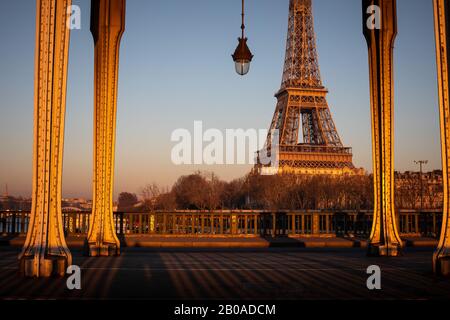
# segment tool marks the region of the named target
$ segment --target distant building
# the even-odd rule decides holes
[[[7,211],[5,210],[16,211],[30,211],[31,209],[31,199],[25,199],[21,197],[17,198],[10,196],[1,196],[0,199],[0,210]]]
[[[62,210],[66,212],[71,211],[88,211],[92,210],[92,202],[91,200],[87,200],[83,198],[64,198],[66,199],[62,199]]]
[[[395,172],[395,195],[396,207],[404,209],[430,209],[440,209],[443,205],[443,179],[441,170],[436,170],[431,172],[424,172],[421,180],[420,172],[407,171],[402,173]]]

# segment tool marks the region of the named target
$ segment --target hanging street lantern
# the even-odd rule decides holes
[[[242,76],[246,75],[249,72],[250,66],[253,56],[250,50],[247,45],[247,38],[245,38],[245,26],[244,19],[245,15],[244,10],[244,0],[242,0],[242,23],[241,27],[242,31],[242,37],[238,39],[239,43],[233,55],[232,56],[235,63],[235,68],[237,73]]]

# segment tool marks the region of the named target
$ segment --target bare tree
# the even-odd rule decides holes
[[[158,197],[160,196],[162,192],[160,187],[155,183],[151,183],[153,184],[148,184],[145,186],[141,188],[141,194],[144,204],[145,210],[154,211],[155,209]]]
[[[122,192],[119,194],[118,203],[118,210],[121,211],[133,211],[135,210],[134,206],[138,203],[138,199],[136,195],[132,193],[126,192]]]
[[[363,209],[368,210],[373,209],[373,179],[371,175],[348,176],[306,175],[284,174],[269,176],[263,176],[251,173],[242,178],[227,182],[223,181],[213,173],[194,172],[194,174],[183,176],[179,178],[170,190],[163,190],[155,184],[150,184],[141,189],[141,195],[148,210],[199,209],[256,209],[279,210],[316,210],[320,209],[333,210],[359,210]],[[412,209],[416,207],[418,196],[418,181],[413,174],[407,174],[396,180],[396,204],[398,208]],[[437,207],[442,204],[440,185],[435,180],[431,185],[427,185],[425,197],[427,206],[432,207]]]

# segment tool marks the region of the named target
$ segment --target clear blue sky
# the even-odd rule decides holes
[[[247,29],[249,45],[255,56],[249,75],[241,79],[235,74],[231,58],[240,30],[240,0],[127,0],[126,28],[121,47],[119,83],[115,193],[126,191],[138,192],[141,186],[153,182],[169,187],[179,175],[199,169],[213,171],[226,180],[241,176],[249,170],[249,166],[173,166],[170,161],[170,133],[177,128],[193,129],[193,120],[202,120],[206,128],[268,128],[277,100],[272,96],[280,87],[287,28],[288,0],[247,0]],[[440,168],[437,92],[432,9],[432,2],[428,0],[398,0],[399,35],[396,42],[395,61],[395,106],[396,170],[415,170],[413,160],[426,159],[430,161],[426,169]],[[367,50],[361,29],[361,0],[314,0],[315,27],[318,38],[319,61],[324,84],[330,90],[329,103],[339,132],[345,144],[353,148],[355,165],[371,171],[371,150]],[[29,196],[31,191],[35,0],[1,0],[0,5],[0,177],[1,191],[6,182],[12,194]],[[90,0],[73,0],[82,8],[82,29],[72,31],[71,40],[66,123],[63,193],[66,197],[76,196],[91,197],[93,104],[93,41],[89,30]]]

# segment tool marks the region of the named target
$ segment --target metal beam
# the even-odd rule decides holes
[[[68,16],[68,8],[71,4],[71,0],[37,0],[36,15],[35,79],[34,96],[34,127],[32,195],[32,210],[26,239],[22,252],[19,257],[21,271],[25,276],[46,277],[53,275],[63,276],[72,259],[64,237],[61,204],[61,192],[66,94],[67,72],[70,30],[67,26]]]
[[[91,31],[94,39],[95,49],[94,102],[94,170],[93,203],[93,216],[91,220],[87,241],[86,253],[92,256],[118,255],[120,251],[120,243],[116,235],[113,220],[113,199],[114,165],[116,121],[119,53],[120,40],[125,28],[125,0],[92,0],[91,15]]]
[[[433,0],[434,9],[435,32],[438,78],[440,121],[443,179],[444,196],[443,213],[443,217],[440,240],[433,257],[433,268],[435,273],[447,276],[450,276],[450,219],[449,210],[450,202],[449,195],[450,179],[449,175],[450,171],[450,97],[449,77],[450,29],[450,1],[446,0]]]
[[[394,106],[393,63],[393,47],[397,32],[396,0],[363,0],[363,30],[368,46],[370,71],[371,110],[372,128],[372,141],[374,184],[374,212],[372,230],[367,251],[369,255],[390,256],[395,256],[399,255],[402,244],[398,231],[394,203],[394,144],[393,135],[394,131],[393,110]],[[372,20],[376,23],[371,24]]]

